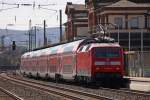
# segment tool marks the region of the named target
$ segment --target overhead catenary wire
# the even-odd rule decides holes
[[[16,8],[19,8],[21,6],[25,6],[29,7],[32,6],[34,10],[36,6],[38,8],[40,9],[43,9],[53,11],[57,13],[57,10],[48,8],[45,7],[48,6],[52,6],[57,5],[53,3],[51,4],[42,5],[38,4],[38,6],[35,2],[31,3],[9,3],[1,2],[0,4],[3,5],[8,5],[15,6],[17,7],[13,7],[2,9],[0,9],[0,11],[8,10]]]
[[[58,11],[54,9],[50,9],[49,6],[53,6],[57,4],[51,3],[53,4],[48,3],[50,4],[38,4],[34,2],[32,3],[10,3],[4,2],[0,2],[0,5],[2,5],[2,8],[5,4],[5,8],[2,9],[1,7],[0,12],[8,10],[17,9],[15,8],[20,8],[21,6],[32,7],[33,7],[33,9],[34,11],[36,7],[37,10],[39,7],[39,11],[40,9],[43,10],[41,9],[46,10],[47,10],[51,11],[55,13],[57,17],[56,17],[58,21],[58,17],[57,13]],[[16,25],[17,16],[15,15],[14,21]],[[11,6],[15,6],[16,7],[11,7]],[[53,13],[52,15],[54,15]]]
[[[9,3],[1,2],[0,4],[3,5],[15,5],[19,6],[17,5],[22,6],[34,6],[32,7],[38,6],[36,7],[41,6],[53,6],[58,4],[51,3],[53,4],[48,4],[42,5],[44,4],[39,5],[41,4],[36,4],[35,2],[31,3]]]
[[[14,12],[15,10],[17,11],[21,11],[22,8],[25,12],[27,8],[28,10],[28,8],[32,10],[32,14],[29,15],[28,17],[29,17],[28,19],[23,17],[25,20],[23,20],[23,21],[31,19],[33,20],[33,25],[35,22],[35,20],[36,22],[39,17],[41,19],[39,20],[44,19],[47,21],[53,19],[57,22],[55,24],[53,23],[55,26],[58,26],[59,22],[58,24],[59,18],[59,10],[57,10],[62,8],[59,7],[58,9],[59,4],[51,2],[49,2],[46,4],[42,2],[41,3],[39,2],[33,1],[35,2],[31,1],[33,2],[10,2],[4,1],[2,2],[1,0],[0,5],[0,11],[5,11],[4,13],[5,14],[9,13],[9,11],[10,13],[13,17],[13,21],[15,25],[20,25],[20,16],[22,15],[18,15],[18,14]],[[40,12],[41,14],[41,16],[38,16],[37,18],[37,16]],[[24,26],[27,26],[25,24],[27,23],[24,23]],[[11,10],[12,10],[12,12],[10,12]],[[34,19],[31,18],[34,17]],[[10,10],[8,11],[5,10]],[[37,22],[40,23],[42,22]],[[6,16],[8,15],[4,15]],[[24,27],[26,28],[28,27]],[[7,8],[8,7],[10,8]],[[28,15],[28,12],[27,13]]]
[[[53,9],[46,8],[39,6],[39,9],[44,9],[57,12],[57,10]]]
[[[9,7],[11,8],[0,9],[0,11],[8,10],[16,8],[19,8],[17,7]]]

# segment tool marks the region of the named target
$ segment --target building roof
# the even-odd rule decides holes
[[[84,4],[72,4],[71,2],[67,2],[65,13],[67,14],[67,13],[71,11],[69,10],[82,11],[87,11],[87,10]]]
[[[130,1],[138,3],[150,3],[150,0],[130,0]]]
[[[136,3],[150,3],[150,0],[128,0]],[[121,1],[119,0],[96,0],[99,2],[104,3],[108,2]],[[85,0],[85,3],[89,2],[89,0]]]
[[[142,3],[138,4],[127,0],[121,0],[117,2],[110,5],[104,7],[150,7],[150,4],[140,4]]]
[[[81,4],[72,4],[72,7],[76,10],[87,10],[85,7],[85,5]]]

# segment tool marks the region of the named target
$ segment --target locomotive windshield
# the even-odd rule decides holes
[[[94,51],[94,56],[97,58],[103,58],[103,57],[105,58],[108,57],[106,58],[111,57],[120,57],[120,48],[95,48]]]

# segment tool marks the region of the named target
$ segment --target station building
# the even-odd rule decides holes
[[[89,14],[88,15],[88,32],[91,34],[96,33],[98,24],[99,25],[105,26],[107,30],[106,34],[113,38],[124,48],[128,51],[128,66],[129,74],[132,76],[150,76],[150,64],[149,60],[150,54],[150,1],[148,0],[85,0],[85,5],[88,10]]]
[[[127,52],[127,59],[128,69],[130,76],[150,76],[150,64],[149,60],[150,54],[150,1],[148,0],[85,0],[85,5],[79,4],[73,4],[69,1],[66,6],[65,12],[67,16],[67,22],[63,25],[65,25],[65,40],[67,41],[71,41],[78,37],[91,36],[89,35],[95,34],[97,30],[97,26],[101,25],[105,27],[106,29],[106,35],[107,35],[115,39]]]
[[[150,50],[150,7],[150,3],[137,3],[126,0],[115,1],[111,0],[103,0],[106,2],[99,2],[102,0],[90,0],[88,1],[86,0],[86,5],[89,12],[88,21],[89,32],[92,34],[93,33],[95,33],[96,28],[98,24],[105,26],[109,24],[109,26],[107,29],[108,32],[111,37],[115,38],[120,44],[121,45],[128,50],[133,51],[139,51],[141,50],[141,46],[143,46],[143,50],[148,51]],[[143,41],[143,45],[141,44]]]
[[[72,2],[68,2],[66,6],[65,13],[67,16],[67,22],[63,25],[65,25],[65,33],[66,41],[71,41],[75,39],[76,38],[84,37],[89,35],[88,32],[88,10],[86,9],[84,4],[72,4]]]
[[[115,38],[116,41],[128,51],[127,54],[128,67],[127,69],[130,76],[150,76],[150,64],[149,60],[150,54],[150,1],[148,0],[85,0],[85,5],[88,10],[89,14],[88,15],[88,32],[91,34],[96,33],[98,24],[99,25],[101,25],[107,28],[106,32],[110,37]]]

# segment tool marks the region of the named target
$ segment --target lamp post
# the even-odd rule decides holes
[[[44,20],[44,46],[47,46],[47,42],[46,31],[46,20]]]
[[[36,46],[34,47],[40,47],[41,45],[41,40],[39,39],[37,34],[41,33],[40,32],[40,29],[38,29],[43,27],[38,26],[42,24],[36,24],[35,27],[35,40],[36,38],[35,43]]]
[[[30,18],[29,23],[29,52],[31,49],[31,23],[32,23]]]
[[[47,25],[46,24],[46,20],[42,21],[45,23],[41,24],[34,24],[39,27],[40,25],[40,27],[43,26],[43,31],[44,29],[43,36],[43,46],[47,46],[47,40],[46,29]],[[39,31],[38,28],[37,30]]]
[[[144,71],[143,67],[144,69],[144,64],[143,63],[144,59],[143,54],[143,29],[141,29],[141,76],[145,76],[142,74],[144,74],[143,70]]]
[[[10,36],[12,34],[8,34],[8,26],[14,26],[14,24],[9,23],[11,24],[6,24],[6,35],[4,35],[3,39],[6,37]],[[12,43],[12,40],[13,39],[9,38],[11,41]],[[3,42],[4,42],[4,40],[2,40]],[[4,44],[4,43],[3,43],[3,44]]]
[[[35,36],[35,49],[36,47],[36,26],[34,26]]]
[[[35,26],[31,27],[29,34],[30,33],[29,37],[30,35],[30,48],[31,50],[35,48],[36,48],[36,26]]]
[[[131,49],[131,39],[130,41],[131,37],[131,28],[129,24],[129,28],[128,41],[128,48],[129,50],[128,51],[132,50]]]
[[[59,10],[60,14],[60,44],[62,41],[62,10]]]
[[[117,29],[118,35],[118,45],[120,41],[119,29],[119,25],[117,25]]]

